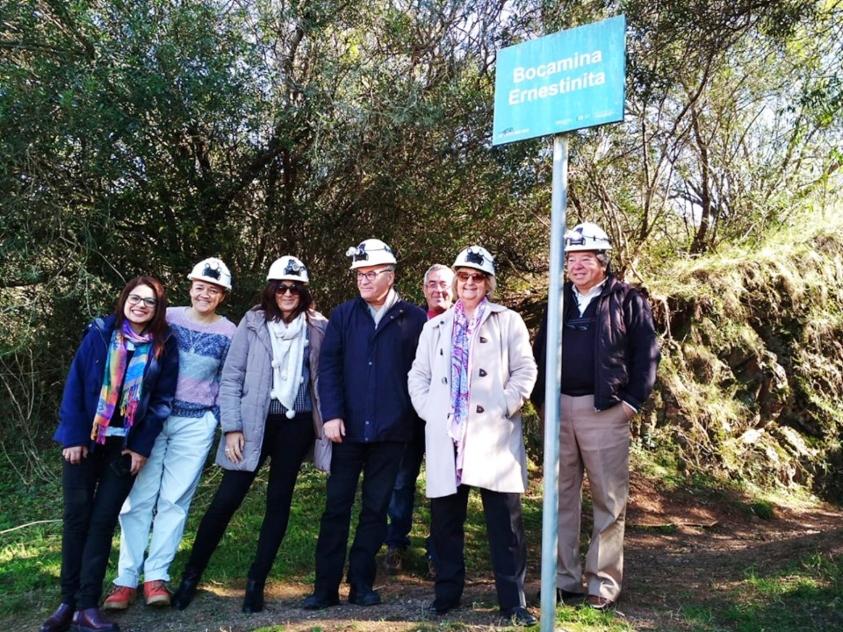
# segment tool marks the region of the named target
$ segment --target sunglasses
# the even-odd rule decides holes
[[[485,281],[486,275],[482,273],[477,273],[457,272],[456,275],[459,281],[464,283],[470,280],[475,283],[479,283]]]
[[[275,291],[276,295],[282,295],[289,292],[291,295],[295,296],[299,295],[302,289],[299,285],[292,285],[280,284]]]

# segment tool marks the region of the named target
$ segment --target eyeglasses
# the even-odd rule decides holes
[[[276,288],[275,293],[277,295],[282,295],[289,292],[289,294],[295,296],[299,295],[302,289],[299,285],[291,285],[281,284]]]
[[[134,306],[141,302],[143,303],[145,307],[152,308],[156,306],[157,302],[155,298],[149,297],[142,297],[136,294],[130,294],[127,299],[127,303],[131,306]]]
[[[366,272],[356,272],[356,278],[358,282],[363,281],[361,280],[366,279],[371,282],[374,282],[379,274],[388,272],[392,272],[392,270],[388,268],[384,269]]]
[[[457,272],[456,276],[460,282],[465,283],[470,280],[475,283],[479,283],[485,281],[486,275],[482,273],[477,273]]]

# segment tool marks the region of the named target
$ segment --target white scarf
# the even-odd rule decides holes
[[[273,385],[270,397],[279,401],[287,410],[286,417],[291,418],[295,417],[294,403],[303,379],[302,370],[304,351],[307,341],[305,332],[306,316],[303,312],[287,325],[282,321],[267,321],[267,327],[270,335],[273,357],[272,363],[273,373]]]

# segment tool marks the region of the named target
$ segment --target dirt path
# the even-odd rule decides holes
[[[761,520],[735,504],[716,502],[681,492],[668,495],[657,492],[646,480],[635,478],[627,522],[625,586],[619,610],[631,626],[638,630],[680,630],[689,628],[681,613],[690,603],[697,607],[721,608],[730,603],[738,583],[744,579],[747,569],[756,568],[770,574],[815,551],[843,556],[843,511],[826,506],[809,510],[777,509],[772,519]],[[311,614],[297,607],[311,585],[275,582],[266,589],[267,609],[258,615],[241,615],[242,585],[205,584],[192,607],[183,612],[154,610],[136,606],[116,618],[124,632],[173,631],[248,631],[267,626],[284,626],[284,631],[343,630],[386,632],[444,628],[476,631],[499,628],[492,575],[469,577],[462,607],[443,620],[426,614],[425,607],[432,598],[432,584],[425,579],[414,575],[380,576],[378,588],[386,604],[368,609],[346,605]],[[539,534],[531,534],[528,598],[532,600],[533,611],[538,615]],[[18,629],[38,629],[34,618],[30,624]],[[447,621],[454,626],[440,626]]]

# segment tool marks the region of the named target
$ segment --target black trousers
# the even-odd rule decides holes
[[[385,539],[387,510],[405,444],[401,442],[356,443],[344,442],[333,445],[330,477],[327,484],[326,506],[321,521],[316,550],[316,570],[315,593],[327,597],[337,596],[345,561],[352,509],[360,473],[363,472],[361,507],[354,541],[349,553],[348,581],[356,591],[370,590],[375,581],[376,571],[375,557]]]
[[[261,454],[254,472],[226,470],[213,499],[201,521],[186,568],[202,574],[235,512],[239,508],[258,472],[269,456],[270,468],[266,497],[266,506],[254,559],[249,571],[249,578],[263,583],[268,576],[287,528],[294,488],[301,465],[314,441],[314,434],[312,412],[298,413],[291,421],[282,415],[271,415],[267,417]]]
[[[123,447],[123,437],[109,437],[104,445],[98,445],[79,463],[74,465],[64,460],[62,479],[64,500],[61,582],[62,602],[79,609],[93,608],[98,605],[112,544],[112,539],[122,504],[130,492],[135,477],[130,473],[132,457],[121,454]]]
[[[499,605],[502,611],[525,605],[524,584],[526,569],[526,545],[524,535],[520,494],[499,492],[478,488],[481,494]],[[458,603],[463,592],[465,577],[464,546],[464,524],[466,519],[468,495],[471,488],[461,484],[454,495],[431,499],[431,538],[438,556],[438,562],[435,586],[435,600],[437,605],[452,607]]]

